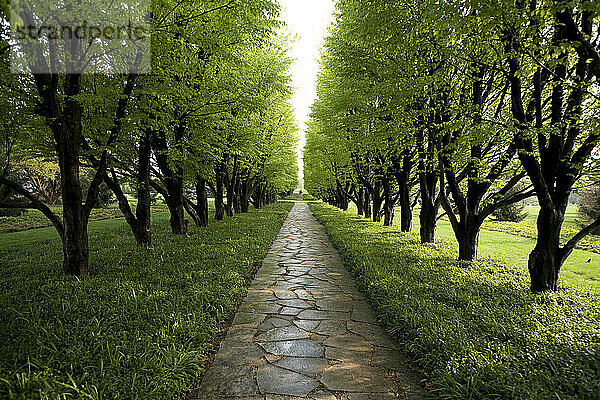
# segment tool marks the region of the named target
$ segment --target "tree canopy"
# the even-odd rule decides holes
[[[565,244],[559,241],[569,196],[585,176],[594,170],[599,141],[598,110],[599,61],[598,48],[599,4],[591,1],[433,1],[363,2],[352,0],[339,0],[337,20],[325,44],[317,100],[313,107],[306,152],[306,189],[344,209],[350,200],[356,202],[359,213],[369,216],[371,200],[373,220],[393,224],[395,205],[400,206],[403,231],[410,231],[413,207],[420,203],[421,241],[432,242],[440,208],[449,220],[459,244],[459,260],[476,259],[479,232],[484,220],[499,209],[534,195],[540,204],[537,245],[531,254],[528,265],[534,291],[555,290],[561,265],[578,242],[600,224],[596,219]]]
[[[84,69],[39,71],[40,65],[53,66],[57,48],[73,46],[73,42],[60,41],[27,65],[28,70],[18,75],[11,74],[8,53],[9,20],[13,25],[35,20],[39,7],[30,8],[27,3],[3,7],[1,78],[2,129],[0,185],[3,193],[1,208],[38,208],[53,222],[63,242],[65,273],[86,274],[88,261],[87,226],[91,210],[98,205],[99,193],[107,187],[112,191],[139,244],[150,245],[150,200],[154,191],[163,197],[171,214],[171,226],[173,234],[185,234],[187,230],[186,212],[197,225],[208,225],[207,193],[216,196],[216,219],[222,218],[224,206],[228,215],[248,211],[249,204],[259,207],[274,201],[277,196],[292,191],[297,185],[297,131],[292,112],[287,43],[280,33],[279,5],[273,0],[185,2],[162,0],[152,3],[150,55],[145,55],[139,49],[126,61],[135,64],[149,56],[152,68],[147,74],[131,69],[129,73],[108,69],[88,75]],[[51,205],[61,202],[63,210],[61,217]],[[92,4],[85,1],[77,4],[83,10]],[[80,54],[90,57],[82,46]]]

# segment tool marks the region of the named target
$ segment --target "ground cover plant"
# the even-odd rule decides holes
[[[203,359],[222,323],[235,309],[237,300],[244,292],[252,273],[268,250],[292,204],[278,203],[262,209],[213,223],[207,228],[191,227],[187,236],[170,235],[169,213],[153,215],[153,246],[147,249],[137,246],[124,220],[107,220],[90,223],[91,251],[89,276],[79,278],[63,275],[61,268],[61,243],[54,229],[50,228],[0,235],[0,399],[171,399],[190,387],[199,379]]]
[[[321,203],[315,203],[310,206],[325,228],[361,287],[366,291],[389,329],[398,339],[403,349],[414,356],[429,378],[433,389],[431,393],[435,398],[562,399],[595,399],[600,393],[600,311],[597,306],[600,298],[596,292],[581,290],[563,280],[560,289],[555,293],[531,294],[525,289],[528,275],[522,268],[488,258],[466,263],[456,260],[456,247],[443,239],[434,244],[421,245],[417,234],[401,232],[398,226],[386,227]]]

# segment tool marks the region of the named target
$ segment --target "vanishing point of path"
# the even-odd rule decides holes
[[[221,346],[194,399],[274,399],[381,400],[406,398],[419,399],[423,394],[418,378],[406,360],[394,348],[394,343],[376,321],[374,312],[343,266],[342,260],[306,203],[296,203],[291,211],[263,263]]]

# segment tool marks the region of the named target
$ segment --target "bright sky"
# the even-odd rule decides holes
[[[334,0],[278,0],[282,7],[282,15],[288,26],[288,31],[297,39],[293,42],[290,55],[295,61],[292,70],[292,78],[295,89],[294,100],[295,116],[300,128],[300,147],[299,152],[300,178],[303,179],[303,164],[302,155],[305,142],[305,124],[310,113],[310,108],[316,96],[316,80],[319,70],[319,52],[327,29],[334,19]]]

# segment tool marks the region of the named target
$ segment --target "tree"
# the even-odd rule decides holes
[[[291,108],[288,102],[277,102],[279,108],[272,108],[263,100],[273,93],[288,93],[287,63],[283,50],[276,52],[275,28],[279,26],[277,4],[272,0],[190,2],[184,3],[167,0],[156,4],[153,10],[153,74],[141,75],[133,68],[127,73],[115,73],[95,62],[87,52],[88,59],[68,59],[72,68],[41,73],[45,67],[53,67],[58,49],[67,49],[66,55],[81,55],[83,42],[59,42],[37,58],[28,61],[29,70],[18,76],[8,74],[8,7],[3,7],[3,21],[0,47],[1,71],[2,170],[0,174],[0,189],[7,194],[2,200],[2,207],[39,209],[55,226],[63,243],[65,273],[77,275],[87,273],[89,258],[87,227],[91,210],[96,206],[104,184],[112,190],[138,244],[147,246],[151,243],[150,220],[151,187],[163,196],[171,212],[172,233],[183,234],[186,230],[185,211],[189,213],[199,226],[207,223],[206,187],[214,177],[210,172],[223,152],[238,153],[239,165],[257,167],[251,173],[261,177],[266,195],[259,196],[262,201],[273,201],[278,189],[289,186],[294,168],[292,128],[285,117],[276,128],[281,139],[275,142],[286,156],[280,170],[264,176],[266,164],[253,165],[241,147],[256,140],[260,132],[247,123],[260,112],[280,113]],[[56,162],[60,185],[63,213],[62,219],[47,206],[55,199],[47,195],[48,184],[28,184],[20,178],[35,161]],[[42,8],[21,7],[16,23],[33,24]],[[219,129],[237,127],[237,148],[231,148],[219,138]],[[124,190],[125,184],[136,187],[138,202],[134,213]],[[105,13],[97,5],[85,3],[69,11]],[[197,200],[195,204],[184,195],[184,186],[196,185]],[[86,75],[82,66],[88,62],[97,66],[96,74]],[[240,190],[239,177],[235,175],[228,196]],[[145,57],[138,51],[128,67],[134,67]],[[279,149],[270,147],[264,159],[267,163]],[[82,180],[87,174],[91,175],[84,188]],[[110,50],[106,44],[100,44],[100,50]],[[115,2],[114,8],[127,7]]]
[[[512,125],[515,130],[519,158],[534,187],[540,207],[537,223],[538,235],[535,248],[530,254],[528,263],[531,280],[531,290],[535,292],[556,290],[561,267],[581,239],[600,226],[600,219],[595,220],[561,246],[560,235],[570,195],[600,141],[600,132],[596,115],[599,107],[597,95],[600,73],[600,59],[597,44],[592,38],[600,22],[600,4],[587,0],[571,2],[553,1],[508,2],[503,13],[497,20],[497,33],[502,43],[507,82],[510,86]]]

